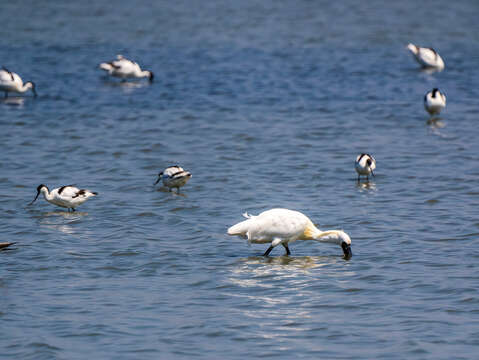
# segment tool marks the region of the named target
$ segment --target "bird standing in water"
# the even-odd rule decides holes
[[[361,175],[365,175],[367,177],[367,181],[369,181],[369,174],[375,175],[373,171],[376,167],[376,161],[371,155],[363,153],[356,158],[355,165],[356,172],[358,173],[358,182],[360,181],[360,177]]]
[[[242,215],[248,219],[230,227],[226,232],[230,235],[235,235],[247,238],[249,243],[262,244],[270,243],[269,247],[263,255],[267,257],[273,248],[281,244],[286,249],[286,255],[291,255],[288,244],[298,240],[312,240],[325,243],[333,243],[341,246],[345,258],[348,259],[352,257],[351,246],[351,239],[344,231],[340,230],[321,231],[313,224],[309,218],[300,212],[292,210],[279,208],[275,208],[263,212],[256,216],[251,216],[246,213]]]
[[[146,70],[142,70],[139,65],[139,64],[126,58],[121,55],[117,55],[117,59],[109,62],[99,64],[100,69],[104,70],[111,76],[121,78],[124,82],[127,79],[131,79],[148,78],[151,83],[154,78],[153,72]]]
[[[446,98],[445,94],[440,92],[439,89],[435,88],[434,89],[428,92],[424,97],[424,106],[427,112],[431,115],[436,115],[438,114],[445,108],[446,104]]]
[[[15,73],[10,71],[4,67],[0,70],[0,91],[5,91],[5,98],[8,97],[9,92],[21,93],[25,93],[29,89],[31,89],[35,97],[37,96],[35,83],[28,81],[24,83],[19,75]]]
[[[170,192],[172,188],[177,188],[177,192],[179,193],[180,187],[184,186],[187,182],[193,175],[189,172],[184,170],[182,167],[176,165],[168,167],[164,170],[158,174],[158,178],[154,185],[161,181],[168,188]]]
[[[70,209],[74,212],[76,207],[82,204],[91,197],[98,195],[98,193],[85,189],[79,189],[73,185],[63,186],[59,188],[54,189],[50,192],[47,186],[42,184],[37,187],[37,194],[35,198],[29,205],[33,204],[36,200],[40,194],[43,194],[45,200],[52,204],[62,207]]]

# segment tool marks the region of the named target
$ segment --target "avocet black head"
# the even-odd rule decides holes
[[[32,92],[34,95],[34,97],[37,97],[36,86],[36,85],[33,81],[29,81],[24,85],[29,84],[31,84],[31,88]]]
[[[154,73],[151,71],[149,71],[149,76],[148,76],[150,84],[152,81],[153,83],[154,77]]]
[[[154,184],[155,185],[159,182],[161,181],[163,174],[163,172],[161,172],[158,174],[158,178]]]
[[[46,188],[47,192],[48,191],[48,187],[45,185],[44,184],[40,184],[37,188],[37,194],[33,201],[28,205],[32,205],[36,200],[40,194],[42,189],[42,188]]]

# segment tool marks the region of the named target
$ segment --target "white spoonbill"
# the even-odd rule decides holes
[[[247,238],[248,242],[257,244],[268,243],[272,243],[263,255],[267,257],[274,247],[280,244],[286,249],[286,255],[291,255],[288,244],[297,240],[314,240],[320,242],[332,243],[340,245],[347,260],[352,257],[351,246],[351,240],[347,233],[340,230],[321,231],[313,224],[309,218],[300,212],[287,209],[275,208],[263,212],[256,216],[252,216],[245,213],[246,220],[230,227],[227,231],[229,235],[236,235]]]
[[[75,208],[85,202],[90,197],[98,195],[98,193],[85,189],[79,189],[73,185],[63,186],[59,188],[54,189],[50,192],[47,186],[42,184],[37,187],[37,194],[35,198],[29,205],[33,204],[40,194],[42,193],[46,201],[52,204],[62,207],[70,209],[75,212]]]
[[[431,115],[439,114],[445,107],[446,105],[446,98],[445,94],[440,92],[439,89],[435,88],[434,89],[428,92],[424,97],[424,106],[427,112]]]
[[[169,188],[169,192],[173,188],[177,187],[177,191],[179,194],[180,187],[184,186],[187,182],[192,176],[191,172],[186,171],[181,167],[177,165],[168,167],[164,170],[158,174],[158,178],[154,185],[156,185],[161,179],[165,186]]]
[[[5,97],[8,97],[8,92],[25,93],[30,88],[36,98],[37,95],[35,87],[35,83],[31,81],[24,83],[21,78],[18,74],[10,71],[4,67],[0,70],[0,91],[5,91]]]
[[[153,72],[146,70],[142,70],[139,65],[139,64],[126,58],[121,55],[117,55],[117,59],[109,62],[99,64],[100,69],[107,71],[109,75],[120,78],[124,80],[131,78],[143,78],[147,77],[151,83],[154,78]]]
[[[411,52],[417,61],[422,67],[427,68],[434,68],[440,71],[444,69],[445,65],[443,60],[439,54],[432,48],[419,47],[411,43],[406,46]]]
[[[360,176],[364,174],[367,178],[368,181],[369,179],[369,174],[375,175],[373,171],[376,167],[376,161],[371,155],[363,153],[359,155],[358,155],[355,162],[355,167],[356,171],[358,174],[358,183],[360,180]]]

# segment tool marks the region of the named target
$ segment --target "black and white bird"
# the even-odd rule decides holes
[[[341,246],[346,259],[350,259],[352,255],[351,248],[351,240],[348,234],[341,230],[320,231],[307,216],[300,212],[287,209],[277,208],[265,211],[256,216],[252,216],[245,213],[242,215],[248,219],[230,227],[226,232],[230,235],[234,235],[246,238],[249,243],[260,244],[271,244],[263,255],[267,257],[273,248],[281,244],[286,249],[286,256],[291,254],[288,245],[293,242],[300,240],[311,240],[323,243],[332,243]]]
[[[356,171],[358,174],[358,183],[360,180],[360,176],[363,175],[367,177],[367,180],[369,180],[369,176],[371,173],[374,177],[374,173],[373,171],[376,167],[376,161],[371,155],[363,153],[359,155],[358,155],[355,162],[355,167]]]
[[[154,185],[161,181],[163,182],[164,186],[168,187],[170,192],[172,188],[177,188],[178,194],[180,190],[180,187],[184,186],[187,182],[193,175],[189,172],[184,170],[182,167],[176,165],[168,167],[164,170],[158,174],[158,178]]]
[[[70,209],[74,212],[76,207],[82,204],[91,197],[98,195],[98,193],[85,189],[80,189],[72,185],[64,186],[54,189],[50,192],[47,186],[42,184],[37,187],[37,194],[35,198],[29,205],[33,204],[40,194],[42,193],[46,201],[52,204],[62,207]]]
[[[445,94],[440,92],[438,88],[435,88],[425,94],[424,99],[424,106],[426,111],[431,115],[436,115],[438,114],[445,108],[446,104],[446,98]]]
[[[0,70],[0,91],[5,91],[5,97],[8,97],[8,92],[20,93],[24,93],[28,90],[31,89],[35,97],[37,96],[35,83],[31,81],[23,82],[20,76],[16,73],[10,71],[4,67]]]
[[[420,47],[410,43],[406,46],[409,49],[416,60],[423,68],[433,68],[442,71],[445,66],[444,62],[440,55],[432,48]]]
[[[105,71],[111,76],[120,78],[123,80],[129,79],[148,78],[151,83],[154,78],[153,72],[146,70],[142,70],[138,63],[131,60],[127,59],[121,55],[117,55],[117,59],[109,62],[102,63],[98,66]]]

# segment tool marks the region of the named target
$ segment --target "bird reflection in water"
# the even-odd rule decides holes
[[[330,264],[335,263],[342,257],[340,256],[296,256],[278,256],[274,257],[254,256],[250,256],[252,257],[243,258],[238,261],[247,265],[275,265],[291,267],[299,269],[308,269],[325,266]],[[267,269],[273,269],[269,266],[268,266]],[[266,267],[262,267],[263,269]]]
[[[376,183],[372,181],[367,181],[365,182],[358,182],[357,181],[356,186],[360,192],[367,191],[377,191]]]
[[[14,106],[23,107],[25,102],[25,98],[23,97],[10,97],[6,98],[1,98],[0,100],[3,104],[11,106]]]
[[[103,81],[105,85],[116,88],[120,88],[123,92],[127,93],[131,93],[137,89],[145,87],[151,85],[147,82],[122,81],[119,82],[108,79],[104,79]]]
[[[62,233],[71,235],[77,233],[77,230],[72,225],[80,221],[83,217],[88,215],[88,212],[83,212],[75,211],[77,212],[57,211],[52,211],[50,212],[46,212],[39,216],[39,221],[40,225],[50,229],[56,230],[62,232]],[[61,220],[61,223],[55,222],[56,218],[57,219]]]
[[[426,124],[428,125],[429,132],[433,134],[434,135],[446,138],[448,136],[443,134],[441,131],[446,125],[446,124],[441,117],[432,117],[427,120]]]

